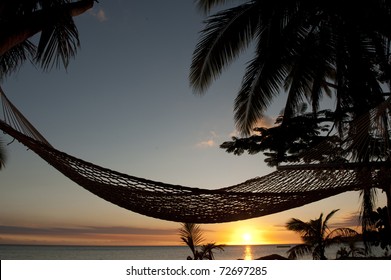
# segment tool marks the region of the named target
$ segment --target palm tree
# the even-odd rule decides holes
[[[66,68],[72,56],[74,57],[79,46],[78,30],[72,18],[81,14],[93,7],[94,0],[80,0],[76,1],[68,0],[32,0],[28,1],[20,0],[7,1],[3,0],[0,3],[0,81],[17,69],[27,60],[42,67],[44,69],[48,69],[54,65],[58,66],[62,63]],[[5,155],[4,148],[0,146],[0,169],[4,167]],[[39,40],[37,46],[28,39],[40,33]]]
[[[179,228],[179,234],[182,241],[184,243],[189,247],[193,254],[193,255],[192,259],[197,260],[197,259],[201,259],[200,253],[197,251],[197,247],[201,245],[201,244],[204,240],[203,234],[200,226],[196,224],[192,223],[183,223],[182,222],[180,230]],[[188,259],[191,258],[189,255]]]
[[[189,247],[192,252],[193,256],[188,256],[187,259],[192,260],[190,259],[197,260],[214,260],[214,250],[224,251],[224,245],[220,244],[216,244],[215,242],[205,244],[201,244],[204,240],[202,229],[199,225],[192,223],[182,223],[179,232],[180,237],[183,243],[184,243]]]
[[[366,255],[366,251],[364,248],[358,247],[356,245],[356,241],[354,240],[347,242],[349,243],[349,247],[348,249],[345,247],[344,246],[339,249],[336,254],[336,259],[340,259],[355,258],[363,257]]]
[[[189,76],[191,85],[196,93],[204,94],[214,79],[218,78],[222,71],[247,48],[254,46],[254,58],[248,63],[241,87],[235,100],[235,120],[239,131],[245,135],[250,134],[256,122],[263,114],[276,95],[285,90],[287,95],[284,117],[289,118],[301,102],[306,99],[311,103],[314,112],[318,110],[320,100],[324,94],[333,95],[337,101],[336,110],[342,118],[347,111],[355,116],[383,100],[381,83],[390,81],[389,51],[391,34],[391,1],[385,0],[349,2],[354,8],[354,13],[349,5],[340,5],[338,1],[288,0],[265,1],[261,0],[246,0],[240,5],[226,9],[208,17],[194,52]],[[231,2],[227,0],[197,0],[199,7],[208,13],[213,7]]]
[[[319,109],[320,101],[324,95],[332,96],[336,101],[334,120],[340,132],[351,130],[355,128],[345,124],[360,116],[384,100],[385,91],[390,91],[391,67],[390,61],[391,31],[391,0],[345,1],[344,6],[335,0],[328,1],[310,0],[277,0],[273,1],[253,0],[243,0],[241,4],[226,9],[211,15],[206,19],[204,28],[193,55],[189,78],[195,93],[204,94],[212,82],[246,49],[254,46],[254,57],[248,63],[234,106],[236,126],[243,135],[248,136],[269,105],[278,94],[285,91],[287,95],[281,126],[282,130],[304,99],[311,104],[314,116]],[[366,188],[362,191],[363,203],[363,228],[368,227],[368,217],[373,208],[374,191]],[[208,14],[212,8],[231,2],[227,0],[197,0],[197,5]],[[355,154],[358,162],[369,162],[369,156],[360,152],[369,150],[366,143],[357,144]],[[381,123],[384,131],[388,133],[388,118],[385,114]],[[391,187],[383,186],[388,198],[388,204],[391,205]]]
[[[217,244],[213,242],[214,243],[208,243],[201,246],[200,257],[200,259],[213,260],[214,260],[214,250],[224,251],[224,245],[220,244]]]
[[[304,222],[299,219],[293,218],[286,224],[287,229],[294,231],[300,234],[304,243],[295,246],[288,250],[289,258],[294,259],[309,253],[312,253],[313,259],[320,259],[322,260],[327,259],[325,255],[325,249],[331,245],[344,240],[344,238],[350,238],[357,235],[357,232],[349,228],[338,228],[333,230],[329,230],[328,223],[331,218],[339,209],[330,212],[323,221],[323,213],[318,217],[320,218],[308,222]]]
[[[21,64],[27,60],[37,64],[45,69],[62,64],[66,67],[73,56],[75,56],[79,43],[78,31],[72,17],[82,14],[93,6],[95,0],[80,0],[76,1],[68,0],[33,0],[29,1],[19,0],[11,1],[0,1],[0,16],[1,20],[0,37],[0,80],[18,68]],[[29,39],[40,32],[39,40],[37,45],[33,44]]]

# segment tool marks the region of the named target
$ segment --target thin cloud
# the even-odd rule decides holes
[[[76,227],[72,228],[64,227],[34,227],[12,226],[8,226],[0,225],[0,234],[29,235],[49,235],[53,236],[60,235],[62,236],[67,235],[82,235],[99,234],[122,235],[175,235],[177,230],[173,229],[156,229],[146,228],[124,227]]]
[[[175,245],[179,244],[177,229],[159,229],[147,228],[125,227],[45,227],[11,226],[0,225],[0,241],[4,244],[34,244],[57,245],[61,244],[68,245],[111,245],[115,246],[119,245],[123,246],[140,245]]]
[[[203,140],[197,143],[196,146],[198,148],[204,149],[207,148],[215,147],[216,145],[216,140],[218,137],[217,133],[211,130],[209,138],[205,140]]]
[[[334,228],[351,227],[349,228],[359,227],[360,223],[360,217],[358,213],[351,213],[342,218],[341,218],[339,222],[332,223],[331,226]]]
[[[214,140],[210,139],[208,140],[202,141],[196,144],[197,147],[200,148],[207,148],[214,147],[216,144]]]
[[[266,115],[265,115],[255,123],[254,128],[264,127],[269,128],[275,125],[276,120],[277,119]],[[230,138],[235,137],[241,137],[240,133],[236,129],[230,133],[229,136]]]
[[[97,12],[93,10],[91,10],[90,14],[96,18],[99,22],[104,22],[108,20],[107,16],[106,16],[105,12],[101,7]]]
[[[272,117],[266,115],[259,119],[254,126],[255,127],[264,127],[268,128],[272,127],[275,123],[276,119]]]

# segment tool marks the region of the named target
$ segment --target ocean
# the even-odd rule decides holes
[[[185,260],[191,253],[190,249],[185,246],[74,246],[18,245],[0,245],[0,259],[5,260],[17,259],[30,260],[36,259],[73,260],[164,260]],[[222,260],[233,259],[253,259],[265,255],[276,253],[286,256],[286,251],[290,248],[284,247],[277,247],[277,245],[263,245],[253,246],[228,246],[224,247],[224,251],[215,251],[215,258]]]
[[[183,246],[63,246],[41,245],[0,245],[0,259],[3,260],[185,260],[191,253],[190,248]],[[293,245],[238,245],[236,246],[226,246],[222,252],[218,251],[215,252],[215,259],[220,260],[231,260],[244,259],[249,260],[272,254],[277,254],[287,257],[287,252]],[[336,253],[340,246],[335,246],[327,250],[326,254],[329,259],[335,259]],[[306,256],[302,259],[311,259],[311,256]]]

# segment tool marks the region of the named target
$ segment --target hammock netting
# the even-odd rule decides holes
[[[365,188],[381,188],[385,183],[390,182],[389,174],[390,166],[385,162],[378,162],[368,163],[364,165],[356,163],[320,163],[310,164],[306,163],[284,166],[265,176],[254,178],[233,186],[211,190],[168,184],[132,176],[107,169],[67,154],[52,147],[48,142],[9,101],[0,88],[0,93],[3,107],[3,120],[0,120],[0,129],[26,146],[67,177],[90,192],[114,204],[134,212],[151,217],[178,222],[207,223],[220,223],[241,220],[268,215],[297,207],[348,191],[361,190]]]

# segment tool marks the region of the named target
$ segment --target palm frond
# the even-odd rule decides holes
[[[32,60],[36,52],[36,48],[31,42],[27,40],[13,48],[4,54],[0,56],[0,80],[4,78],[13,72],[18,70],[21,65],[27,60]]]
[[[201,259],[205,259],[212,260],[214,259],[214,254],[213,250],[215,250],[224,251],[224,247],[225,245],[213,243],[208,243],[201,246],[201,252],[200,250]]]
[[[326,231],[328,228],[328,221],[333,217],[335,213],[339,211],[339,209],[334,209],[336,210],[333,210],[328,214],[327,215],[323,222],[322,231],[324,233],[326,233]]]
[[[308,233],[306,232],[313,231],[313,228],[311,223],[305,222],[299,219],[293,218],[287,222],[286,227],[289,230],[291,230],[301,234],[302,235],[304,235]]]
[[[180,230],[179,228],[179,234],[182,241],[189,246],[194,252],[195,248],[195,247],[199,246],[203,241],[204,240],[202,230],[200,226],[196,224],[192,223],[183,223],[182,222]]]
[[[259,17],[260,19],[257,36],[257,44],[254,58],[247,67],[242,82],[241,88],[235,101],[235,119],[237,128],[242,134],[247,135],[251,132],[255,123],[262,117],[264,112],[274,99],[281,91],[291,67],[293,57],[297,39],[305,33],[306,28],[301,28],[299,19],[301,14],[297,12],[297,6],[294,1],[292,2],[287,1],[286,6],[282,7],[278,6],[279,2],[274,4],[263,2],[259,9],[260,13]]]
[[[17,69],[21,63],[26,59],[22,56],[34,55],[31,62],[40,66],[46,70],[55,65],[59,66],[61,64],[67,67],[70,59],[75,56],[79,44],[78,31],[73,21],[72,17],[82,14],[93,6],[94,0],[80,0],[76,1],[70,0],[32,0],[30,1],[2,1],[0,5],[0,15],[2,27],[2,31],[0,35],[1,46],[0,51],[3,60],[1,67],[2,72],[0,78]],[[37,50],[31,46],[27,40],[40,33],[37,37],[39,41]],[[19,52],[27,46],[27,53]]]
[[[298,36],[294,44],[289,68],[289,72],[285,81],[284,87],[288,94],[284,115],[284,118],[292,117],[296,107],[306,99],[311,102],[312,106],[313,112],[317,112],[320,100],[324,92],[329,95],[331,95],[327,79],[329,79],[333,70],[332,62],[330,58],[332,55],[332,50],[327,33],[322,29],[315,31],[307,27],[303,27],[299,25],[297,29]]]
[[[196,93],[203,94],[213,80],[217,78],[225,67],[234,60],[243,49],[247,47],[255,35],[258,24],[258,8],[254,3],[242,5],[219,13],[208,18],[206,22],[206,26],[201,32],[201,37],[194,51],[189,76],[190,84]]]
[[[262,44],[259,44],[256,57],[251,62],[247,68],[242,83],[241,88],[235,100],[235,106],[234,106],[236,126],[241,133],[245,135],[249,135],[254,127],[255,123],[262,117],[265,110],[270,104],[275,96],[278,94],[286,75],[286,69],[283,61],[284,55],[283,51],[281,49],[281,42],[273,41],[275,42],[267,42],[261,40]],[[266,36],[268,34],[262,33]]]
[[[42,32],[38,46],[36,59],[44,69],[49,69],[54,65],[58,66],[62,63],[66,67],[68,66],[70,59],[75,56],[80,43],[77,28],[71,16],[60,11],[58,14],[53,14],[57,19],[52,19],[52,23],[42,30]]]
[[[346,241],[351,238],[356,237],[358,236],[358,232],[350,228],[338,228],[333,230],[324,238],[326,239],[328,244],[332,244],[336,242],[342,242]]]

